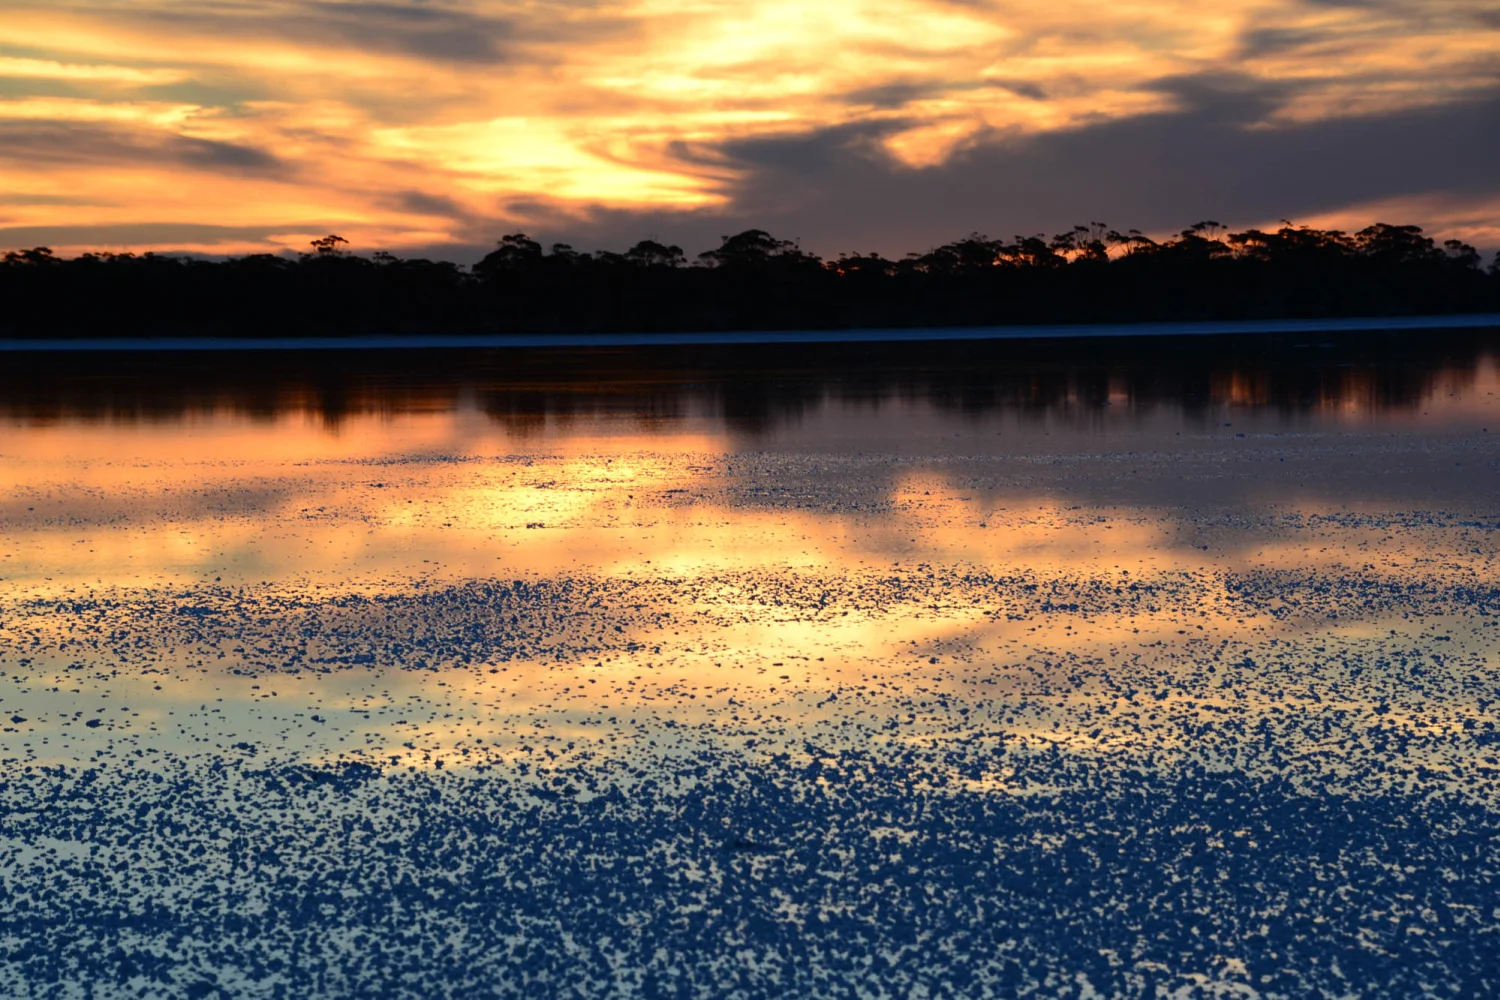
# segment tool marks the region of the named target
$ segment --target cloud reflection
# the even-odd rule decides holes
[[[1438,337],[1405,361],[1292,378],[1275,366],[1210,366],[1183,383],[1204,396],[1190,409],[1158,367],[1081,372],[1019,367],[955,388],[929,372],[889,381],[857,366],[786,388],[791,407],[750,405],[780,379],[739,387],[739,410],[722,405],[706,368],[673,382],[612,362],[616,382],[570,381],[565,370],[510,370],[494,383],[475,365],[472,385],[348,369],[250,394],[247,383],[198,382],[198,402],[144,410],[118,368],[91,409],[81,376],[61,396],[14,400],[0,466],[0,760],[14,764],[220,756],[254,768],[272,761],[364,759],[389,767],[461,770],[498,766],[521,777],[595,757],[635,765],[709,747],[803,759],[829,745],[900,754],[979,746],[991,762],[979,771],[948,762],[962,787],[1012,795],[1018,753],[1161,754],[1277,769],[1283,744],[1313,754],[1376,717],[1432,738],[1400,757],[1452,779],[1490,751],[1479,741],[1456,755],[1446,739],[1482,716],[1495,598],[1492,437],[1500,382],[1481,354],[1457,363]],[[1338,759],[1389,762],[1378,745]]]

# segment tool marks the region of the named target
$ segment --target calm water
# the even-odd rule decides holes
[[[1486,995],[1500,989],[1495,969],[1500,588],[1496,571],[1500,475],[1500,334],[1314,339],[727,352],[22,359],[0,374],[0,986],[4,996],[1094,996]]]

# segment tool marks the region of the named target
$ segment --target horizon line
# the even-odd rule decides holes
[[[184,337],[0,338],[0,353],[167,352],[459,349],[501,349],[828,344],[903,343],[1232,335],[1239,334],[1376,332],[1500,328],[1500,313],[1442,315],[1117,323],[1109,324],[1041,324],[1006,326],[940,327],[631,333],[416,334],[315,337]]]

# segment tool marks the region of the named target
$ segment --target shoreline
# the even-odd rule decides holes
[[[341,337],[216,337],[0,339],[0,353],[52,353],[402,350],[425,349],[504,349],[699,346],[908,343],[1233,335],[1377,332],[1500,328],[1500,313],[1416,316],[1265,320],[1233,320],[1141,323],[840,329],[826,330],[674,332],[666,333],[592,333],[429,335],[384,335]]]

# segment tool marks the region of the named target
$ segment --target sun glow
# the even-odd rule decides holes
[[[555,8],[508,0],[383,7],[288,0],[243,7],[99,0],[23,0],[6,13],[6,53],[0,53],[3,188],[0,192],[0,244],[52,226],[57,249],[280,249],[285,236],[339,230],[365,246],[391,248],[451,241],[486,242],[541,212],[583,218],[602,211],[727,212],[752,167],[734,154],[732,144],[818,135],[845,128],[858,150],[894,169],[940,167],[971,145],[1172,111],[1182,104],[1174,82],[1221,78],[1231,65],[1241,86],[1274,85],[1282,95],[1246,128],[1270,128],[1460,100],[1495,84],[1500,27],[1467,0],[1423,4],[1420,18],[1399,8],[1334,8],[1271,0],[1237,0],[1208,11],[1184,1],[953,4],[933,0],[872,0],[822,7],[786,0],[668,2],[629,0]]]

